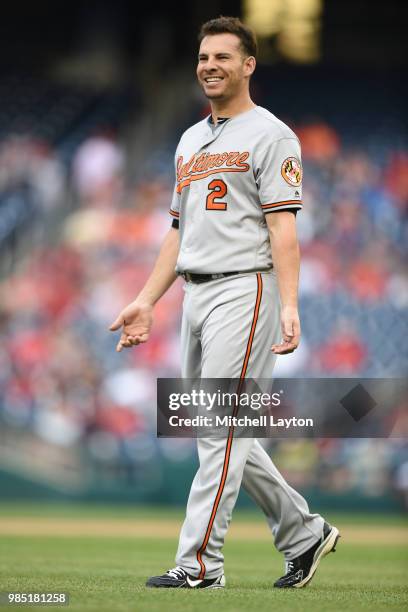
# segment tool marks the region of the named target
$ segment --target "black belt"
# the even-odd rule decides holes
[[[187,282],[198,283],[196,284],[203,283],[213,280],[251,272],[252,271],[234,271],[232,272],[221,273],[209,274],[199,274],[187,272],[180,273],[180,277],[181,275]]]
[[[213,280],[231,276],[236,275],[242,273],[239,271],[233,271],[235,272],[230,272],[214,274],[198,274],[194,273],[184,272],[180,274],[187,282],[198,283],[196,284],[207,282]]]

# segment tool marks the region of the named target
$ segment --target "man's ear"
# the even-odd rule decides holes
[[[250,56],[245,59],[244,68],[245,66],[245,72],[246,76],[251,76],[255,70],[256,66],[256,61],[255,57],[251,56]]]

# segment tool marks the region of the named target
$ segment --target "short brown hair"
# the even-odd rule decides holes
[[[241,46],[245,54],[256,58],[257,52],[257,42],[255,34],[252,29],[241,22],[239,18],[233,17],[220,16],[220,17],[205,22],[201,27],[198,37],[198,41],[200,45],[205,36],[226,33],[230,33],[236,35],[240,40]]]

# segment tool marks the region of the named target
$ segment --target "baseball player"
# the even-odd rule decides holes
[[[188,378],[271,378],[276,356],[291,353],[299,345],[300,331],[297,302],[299,257],[294,214],[302,208],[301,194],[302,172],[299,140],[288,127],[268,111],[254,104],[249,95],[249,81],[256,64],[256,40],[251,30],[234,17],[220,17],[204,24],[200,30],[197,78],[211,106],[211,115],[188,129],[181,138],[175,156],[176,181],[170,212],[173,220],[151,275],[138,297],[122,311],[110,329],[122,331],[117,351],[147,342],[152,323],[154,305],[179,275],[185,279],[182,327],[182,376]],[[222,547],[241,484],[264,512],[277,548],[285,557],[286,573],[274,583],[275,587],[303,587],[311,580],[321,559],[335,548],[340,533],[319,515],[310,513],[307,503],[284,479],[256,439],[236,438],[232,427],[226,439],[198,438],[199,468],[192,484],[176,557],[176,567],[147,581],[148,587],[181,588],[222,588],[225,584]]]

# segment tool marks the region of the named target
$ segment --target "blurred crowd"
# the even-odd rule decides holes
[[[48,236],[45,212],[42,238],[0,282],[0,419],[3,426],[13,431],[33,433],[46,444],[81,450],[99,474],[109,468],[117,480],[126,466],[126,480],[152,482],[152,471],[156,465],[156,486],[161,488],[160,465],[192,461],[195,443],[188,440],[161,440],[156,438],[156,378],[179,376],[179,332],[183,285],[179,279],[156,307],[153,331],[148,343],[126,352],[115,353],[116,336],[107,329],[121,308],[136,296],[145,281],[170,222],[168,211],[172,190],[172,158],[168,159],[168,173],[155,173],[154,160],[148,176],[136,184],[128,179],[130,161],[124,144],[107,130],[90,134],[76,149],[69,164],[63,163],[48,143],[9,136],[0,143],[0,250],[5,197],[16,189],[27,184],[41,211],[57,208],[68,190],[75,204],[61,218],[52,237]],[[334,376],[367,377],[406,376],[408,363],[408,348],[402,339],[407,336],[408,282],[407,274],[408,150],[394,149],[392,142],[380,143],[374,155],[362,141],[346,147],[339,132],[322,120],[293,126],[302,143],[304,171],[304,208],[297,218],[302,251],[300,301],[303,335],[301,346],[292,356],[279,357],[276,376]],[[357,492],[375,498],[391,493],[406,500],[408,488],[407,443],[400,439],[366,440],[274,441],[272,454],[282,472],[297,486],[336,493]]]

